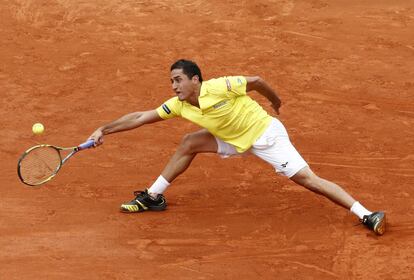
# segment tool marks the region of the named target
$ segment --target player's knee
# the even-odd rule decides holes
[[[323,193],[324,191],[323,186],[320,182],[320,178],[316,175],[311,177],[307,180],[307,188],[308,188],[314,191],[319,193]]]
[[[302,183],[305,187],[312,188],[317,188],[316,183],[315,176],[307,175],[302,178]]]
[[[322,186],[320,183],[320,179],[317,175],[312,172],[302,172],[298,174],[297,174],[291,178],[294,182],[313,191],[318,192],[322,192]]]
[[[195,149],[195,138],[194,134],[190,133],[191,134],[186,134],[182,139],[180,146],[180,151],[185,154],[190,154],[194,153]]]

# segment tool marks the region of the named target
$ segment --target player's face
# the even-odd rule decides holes
[[[172,88],[178,97],[180,101],[189,101],[189,100],[196,92],[196,86],[199,82],[198,81],[198,76],[194,76],[191,80],[188,76],[184,74],[182,69],[175,69],[171,71],[171,78]]]

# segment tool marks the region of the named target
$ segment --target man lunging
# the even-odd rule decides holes
[[[152,186],[144,191],[134,192],[135,198],[131,201],[121,205],[121,211],[130,213],[148,210],[164,210],[166,206],[166,201],[163,194],[173,180],[187,169],[198,153],[216,153],[223,157],[250,153],[255,155],[272,165],[277,173],[281,173],[296,183],[316,193],[324,196],[358,216],[362,223],[377,234],[382,235],[385,231],[385,212],[370,212],[339,186],[334,183],[319,177],[315,174],[290,142],[286,129],[279,120],[271,116],[255,101],[249,97],[246,93],[254,90],[268,99],[278,115],[281,102],[273,89],[260,77],[231,76],[203,81],[200,69],[194,62],[182,59],[174,63],[171,67],[171,78],[172,88],[176,95],[154,110],[131,113],[120,118],[97,129],[90,137],[98,145],[102,144],[104,135],[137,128],[143,125],[176,117],[181,117],[199,125],[205,129],[185,135],[177,150]]]

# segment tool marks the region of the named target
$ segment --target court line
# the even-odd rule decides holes
[[[340,153],[336,154],[332,153],[333,154],[327,154],[323,152],[304,152],[301,154],[306,155],[320,155],[324,157],[326,157],[333,158],[331,157],[344,159],[359,160],[404,160],[404,157],[362,157],[359,155],[355,155],[347,156],[339,154]]]
[[[316,162],[312,162],[308,161],[310,164],[319,165],[329,166],[336,167],[354,168],[361,169],[381,170],[394,171],[402,171],[413,172],[414,174],[414,169],[402,168],[392,168],[380,167],[364,166],[352,165],[340,164],[326,163]]]
[[[308,268],[316,270],[320,272],[322,272],[335,277],[338,278],[339,276],[332,272],[319,267],[318,266],[309,264],[296,261],[285,261],[287,262],[295,264]]]
[[[284,31],[284,33],[288,33],[290,34],[297,35],[310,38],[320,39],[325,40],[329,40],[329,39],[322,37],[314,35],[310,35],[310,34],[303,33],[292,31],[286,30],[288,31]]]

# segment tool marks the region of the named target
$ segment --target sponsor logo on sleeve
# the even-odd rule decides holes
[[[231,84],[229,80],[230,79],[225,79],[227,87],[227,90],[230,91],[231,91]]]
[[[162,107],[164,111],[168,114],[172,113],[171,112],[171,111],[166,104],[163,104]]]
[[[226,105],[227,103],[227,101],[225,100],[223,101],[222,101],[214,105],[213,106],[214,109],[218,109]]]

